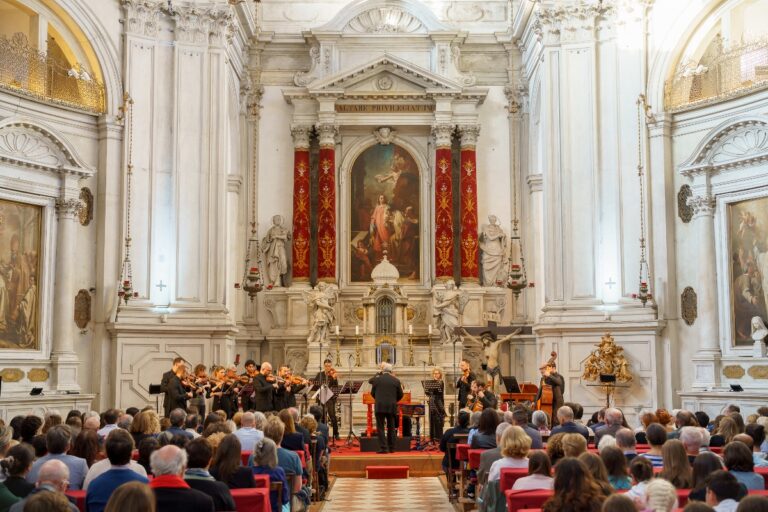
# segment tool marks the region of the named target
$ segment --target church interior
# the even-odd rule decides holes
[[[110,425],[161,439],[182,412],[186,430],[216,457],[227,441],[205,442],[213,411],[223,410],[219,435],[241,439],[244,466],[256,467],[262,449],[277,451],[278,468],[285,466],[285,440],[300,427],[308,436],[300,475],[282,473],[287,503],[274,488],[274,470],[258,495],[231,493],[238,510],[338,512],[356,510],[570,510],[558,486],[557,467],[591,471],[589,462],[556,465],[551,450],[556,429],[588,434],[586,451],[611,461],[597,446],[605,435],[622,448],[615,425],[634,433],[638,457],[664,451],[649,440],[660,423],[674,444],[696,436],[718,456],[733,444],[753,450],[755,471],[768,465],[764,428],[768,428],[768,278],[768,136],[768,0],[0,0],[0,456],[39,437],[33,468],[45,464],[47,431],[66,423],[72,446],[95,416],[102,459],[109,458]],[[555,479],[529,496],[514,488],[516,477],[534,474],[534,451],[545,448]],[[681,484],[668,508],[650,508],[648,494],[638,493],[644,510],[674,510],[693,502],[697,467],[689,450],[694,480]],[[69,480],[67,495],[80,510],[134,510],[93,504],[85,489]],[[156,453],[183,458],[188,476],[195,451],[168,437]],[[701,480],[711,510],[731,510],[716,490],[724,472]],[[623,511],[614,492],[582,509]],[[768,510],[768,475],[764,486],[741,495]],[[154,482],[166,473],[154,473],[152,511],[167,509]],[[489,473],[480,463],[484,449],[497,449],[496,460]],[[22,437],[22,419],[43,419],[29,438]],[[287,436],[281,442],[263,434],[279,424]],[[630,456],[620,473],[636,483]],[[252,424],[268,443],[247,437]],[[136,425],[152,416],[156,432]]]

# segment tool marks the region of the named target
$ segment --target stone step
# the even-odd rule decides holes
[[[366,466],[366,479],[407,479],[409,476],[409,466],[380,466]]]

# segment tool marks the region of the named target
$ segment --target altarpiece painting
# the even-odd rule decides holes
[[[352,218],[351,223],[351,281],[360,282],[370,281],[372,268],[382,260],[385,251],[390,262],[397,267],[402,281],[418,281],[420,272],[420,248],[419,225],[420,200],[419,169],[412,156],[403,148],[394,144],[384,145],[378,144],[366,149],[358,156],[353,165],[351,175]]]
[[[19,349],[37,349],[39,345],[39,330],[38,321],[39,315],[38,282],[41,248],[42,207],[0,199],[0,348]]]

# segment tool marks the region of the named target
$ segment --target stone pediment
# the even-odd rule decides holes
[[[343,72],[328,78],[317,80],[307,85],[308,92],[313,96],[333,94],[353,97],[357,96],[418,97],[427,97],[435,94],[460,95],[463,91],[462,86],[454,81],[440,76],[397,57],[385,55],[355,68]]]
[[[687,160],[679,166],[679,171],[683,174],[689,176],[704,173],[710,173],[743,166],[754,165],[768,160],[768,117],[760,115],[751,115],[735,119],[731,118],[715,128],[706,136]]]

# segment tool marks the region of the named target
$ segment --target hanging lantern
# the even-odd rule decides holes
[[[644,307],[652,297],[650,291],[649,284],[651,277],[646,255],[646,235],[645,212],[645,180],[642,153],[642,143],[641,134],[643,129],[642,122],[642,113],[647,113],[650,109],[643,94],[640,94],[636,102],[637,112],[637,130],[638,165],[637,165],[639,184],[639,206],[640,228],[640,237],[639,241],[640,249],[639,276],[639,284],[638,293],[632,294],[632,299],[638,299]]]
[[[118,291],[118,297],[127,305],[130,299],[138,297],[138,292],[133,291],[131,260],[130,261],[131,237],[132,182],[133,172],[132,156],[133,142],[133,100],[127,92],[124,95],[124,104],[119,108],[120,112],[119,116],[124,122],[127,118],[127,137],[128,141],[126,183],[126,233],[124,241],[124,259],[121,268],[121,272],[120,283]]]
[[[235,288],[244,290],[248,295],[252,302],[259,292],[263,290],[264,284],[258,265],[259,243],[257,235],[257,226],[255,222],[251,223],[252,228],[246,251],[246,257],[243,277],[241,283],[236,283]],[[252,265],[252,260],[256,262]]]
[[[528,283],[527,278],[521,238],[518,232],[518,220],[516,217],[513,222],[512,234],[510,238],[509,266],[507,279],[505,284],[507,288],[511,290],[515,297],[518,298],[521,292],[528,287],[533,287],[533,283]],[[519,262],[515,260],[514,256],[516,252],[520,255]],[[514,247],[517,246],[517,251]]]

